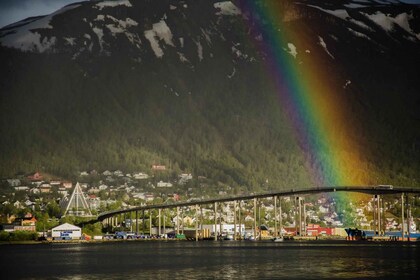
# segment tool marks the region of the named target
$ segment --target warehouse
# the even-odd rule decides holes
[[[60,225],[52,229],[52,238],[55,240],[69,240],[80,239],[82,234],[81,229],[80,227],[75,226],[68,223],[67,223]]]

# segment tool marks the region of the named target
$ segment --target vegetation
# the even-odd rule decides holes
[[[38,239],[38,235],[37,232],[25,231],[16,231],[12,232],[0,231],[0,241],[31,241],[31,240],[35,241]]]

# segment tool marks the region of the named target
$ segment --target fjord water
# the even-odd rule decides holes
[[[414,279],[420,274],[420,249],[418,243],[398,243],[316,242],[289,242],[279,243],[257,242],[176,242],[145,241],[147,242],[125,242],[23,245],[0,245],[0,263],[1,279]]]

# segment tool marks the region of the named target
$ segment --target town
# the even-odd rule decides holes
[[[120,170],[98,172],[94,170],[80,172],[74,181],[58,179],[50,175],[37,172],[29,174],[18,174],[13,178],[3,179],[0,191],[0,212],[1,224],[0,241],[28,239],[67,239],[64,235],[54,236],[54,230],[64,232],[63,228],[80,223],[103,212],[140,206],[200,200],[238,194],[234,188],[220,184],[215,188],[209,179],[187,173],[175,174],[167,169],[165,165],[152,165],[148,172],[126,173]],[[383,225],[379,228],[384,232],[401,231],[401,215],[399,206],[399,196],[387,195],[376,201],[374,197],[367,195],[344,202],[341,197],[324,194],[301,197],[284,197],[280,198],[281,214],[275,212],[273,199],[267,198],[259,201],[258,210],[258,221],[255,221],[252,202],[246,200],[241,207],[240,214],[243,218],[238,225],[231,203],[222,203],[219,219],[220,227],[217,231],[221,238],[231,238],[233,233],[241,232],[240,239],[256,239],[254,228],[258,231],[259,236],[267,239],[279,234],[283,236],[303,235],[298,230],[296,201],[302,201],[304,211],[302,215],[304,227],[304,235],[311,237],[346,237],[345,228],[350,227],[367,230],[374,228],[374,222]],[[79,230],[78,238],[91,239],[130,238],[130,233],[136,225],[144,238],[175,237],[181,227],[185,237],[191,232],[197,218],[193,209],[183,207],[181,221],[174,210],[166,209],[161,221],[159,213],[148,213],[148,217],[141,217],[142,222],[130,215],[106,225],[99,223],[87,225]],[[410,233],[416,233],[419,223],[419,198],[412,196],[407,205]],[[213,209],[203,207],[201,215],[201,228],[207,230],[200,235],[209,238],[215,234]],[[374,208],[380,202],[381,222],[375,221]],[[280,229],[276,232],[277,221],[281,221]],[[143,219],[149,219],[146,224]]]

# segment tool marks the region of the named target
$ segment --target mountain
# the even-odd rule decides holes
[[[148,171],[153,163],[167,165],[173,174],[184,172],[209,178],[216,184],[229,185],[242,190],[262,190],[314,185],[311,170],[323,170],[305,151],[305,143],[297,140],[295,127],[276,83],[278,78],[271,76],[269,69],[275,54],[289,57],[284,59],[297,72],[316,76],[319,70],[326,79],[318,81],[340,98],[346,126],[356,131],[348,137],[357,151],[361,150],[365,184],[392,184],[420,186],[420,148],[420,71],[420,7],[391,0],[299,0],[218,1],[210,0],[121,0],[117,1],[90,1],[71,4],[50,15],[25,19],[0,30],[1,79],[0,84],[0,174],[5,177],[20,172],[43,171],[69,178],[81,170],[121,169],[127,171]],[[296,39],[287,41],[275,40],[276,32],[283,38]],[[311,61],[314,66],[310,72],[305,68]],[[315,141],[322,141],[314,136],[307,136]],[[277,7],[272,14],[269,7]]]

